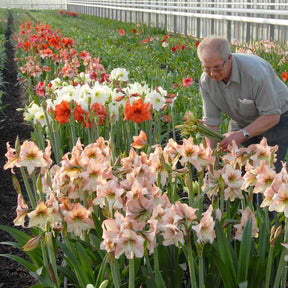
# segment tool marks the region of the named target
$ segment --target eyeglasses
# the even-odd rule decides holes
[[[216,72],[221,71],[224,67],[224,66],[226,63],[225,59],[223,63],[221,66],[220,66],[209,69],[204,67],[205,66],[202,66],[202,70],[206,72]]]

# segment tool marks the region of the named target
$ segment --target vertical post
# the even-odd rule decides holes
[[[211,28],[210,32],[213,36],[215,32],[215,20],[213,19],[211,19]],[[210,5],[212,6],[210,7],[214,8],[215,7],[214,2],[216,0],[212,0],[210,1],[214,3]],[[213,14],[216,12],[212,11],[211,10],[211,14]]]
[[[273,42],[274,40],[274,30],[275,26],[271,24],[269,25],[270,31],[270,41]],[[275,6],[273,5],[272,4],[270,9],[272,10],[275,10]],[[275,18],[275,16],[276,15],[272,14],[270,16],[271,19]],[[275,0],[271,0],[271,4],[276,2],[275,1]]]
[[[251,26],[249,22],[247,22],[246,25],[247,29],[246,34],[246,42],[248,43],[250,40]],[[251,9],[251,5],[247,5],[247,9]],[[251,3],[251,0],[247,0],[247,3]],[[250,15],[248,12],[247,14],[248,18]]]
[[[196,33],[196,37],[199,38],[201,37],[201,19],[197,17],[196,24],[197,22],[196,27],[197,31]],[[201,0],[197,0],[197,7],[201,7]],[[197,10],[197,14],[199,14],[202,12],[199,10]]]
[[[188,33],[188,18],[189,17],[185,16],[184,21],[184,35],[186,35],[187,37]],[[188,0],[185,0],[185,6],[188,7]],[[186,12],[188,12],[187,8],[185,11]]]
[[[228,20],[227,23],[227,38],[230,43],[231,40],[231,20]],[[231,4],[229,4],[228,3],[227,8],[230,8],[231,10]],[[227,15],[231,15],[231,12],[227,12]],[[228,0],[229,3],[231,3],[231,0]]]

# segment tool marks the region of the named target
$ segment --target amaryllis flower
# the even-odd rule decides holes
[[[123,81],[127,81],[129,80],[128,77],[129,72],[124,68],[116,68],[111,71],[109,79],[112,80]]]
[[[192,226],[192,229],[195,231],[198,238],[197,242],[203,244],[208,242],[212,244],[216,236],[214,228],[215,224],[215,222],[212,216],[212,213],[213,209],[211,204],[208,209],[202,214],[203,216],[201,219],[199,224],[195,226]]]
[[[149,94],[147,96],[147,100],[148,98],[150,102],[153,107],[156,111],[160,111],[164,106],[166,102],[166,101],[165,97],[158,92],[154,90]]]
[[[277,193],[274,194],[271,205],[269,207],[269,211],[284,212],[285,217],[288,217],[288,183],[282,183],[279,188],[277,192]]]
[[[139,235],[134,231],[130,229],[124,229],[119,236],[119,241],[118,239],[115,251],[115,259],[119,259],[122,254],[124,253],[127,259],[133,259],[134,257],[141,258],[144,256],[144,238],[140,235]]]
[[[42,200],[32,212],[28,213],[29,221],[29,227],[34,227],[38,226],[45,227],[46,223],[48,219],[52,221],[50,222],[53,222],[55,214],[54,212],[54,208],[52,207],[47,207],[47,206]]]
[[[64,124],[68,122],[71,115],[71,111],[69,105],[69,103],[67,101],[63,100],[60,104],[56,105],[55,108],[54,112],[55,118],[59,123]]]
[[[124,120],[128,120],[127,119],[134,122],[140,123],[143,121],[152,120],[152,118],[150,112],[151,105],[148,103],[144,104],[141,98],[137,100],[131,105],[129,99],[126,102],[125,108],[124,111],[124,116],[125,114]]]
[[[20,226],[25,227],[25,218],[29,211],[29,207],[25,204],[23,199],[21,195],[22,194],[18,194],[18,203],[16,211],[17,212],[17,216],[13,221],[15,226]]]
[[[183,84],[182,82],[183,86],[184,87],[186,88],[193,84],[193,79],[189,77],[188,77],[184,79],[183,80]]]
[[[72,232],[77,236],[81,236],[85,230],[86,231],[95,228],[93,221],[91,217],[91,213],[87,208],[83,206],[79,203],[78,203],[73,207],[72,211],[62,211],[65,220],[67,224],[67,231],[68,233]]]
[[[241,176],[241,171],[237,169],[234,169],[231,165],[227,164],[223,167],[223,171],[222,178],[226,186],[224,190],[224,197],[226,201],[230,198],[231,202],[238,198],[239,199],[243,199],[244,197],[241,189],[243,182],[243,180]]]
[[[33,141],[27,141],[27,140],[20,146],[19,158],[16,164],[17,167],[21,167],[25,166],[26,167],[29,174],[29,175],[33,172],[36,167],[46,167],[49,165],[48,164],[44,158],[43,152],[41,151]]]
[[[12,173],[14,174],[13,168],[15,167],[19,157],[19,155],[17,155],[16,150],[13,148],[11,148],[9,142],[6,143],[7,153],[5,155],[7,159],[8,160],[4,166],[4,170],[6,170],[10,168]]]
[[[243,231],[249,219],[253,220],[252,221],[252,237],[253,237],[257,238],[258,236],[259,229],[256,224],[256,220],[255,216],[248,206],[245,210],[241,210],[242,215],[240,224],[235,224],[233,227],[236,229],[235,234],[235,239],[241,241],[242,239]]]
[[[288,75],[286,71],[284,71],[281,75],[282,80],[285,82],[287,81],[288,77]]]
[[[40,81],[36,86],[36,94],[39,96],[43,96],[44,98],[46,91],[45,93],[45,89],[44,82]]]
[[[125,36],[125,31],[122,29],[119,31],[119,35],[123,36],[124,34]]]
[[[141,149],[145,147],[147,144],[147,137],[146,133],[142,130],[141,130],[139,135],[137,136],[133,136],[133,138],[134,142],[130,145],[133,147],[137,149]]]
[[[91,108],[90,111],[93,111],[94,115],[98,117],[99,117],[98,125],[101,126],[103,124],[103,120],[107,119],[106,118],[106,113],[105,106],[99,103],[94,103]]]

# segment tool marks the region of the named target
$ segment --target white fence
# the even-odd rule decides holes
[[[118,20],[123,22],[144,23],[153,26],[161,27],[169,32],[184,34],[198,38],[202,38],[212,34],[226,37],[231,41],[235,39],[248,42],[255,40],[260,40],[267,39],[271,41],[286,42],[288,39],[288,0],[225,0],[184,0],[180,1],[158,0],[116,0],[112,1],[96,0],[84,1],[86,0],[67,0],[67,10],[87,14]]]
[[[13,9],[11,8],[30,9],[65,9],[67,8],[66,4],[66,0],[0,0],[0,8]]]

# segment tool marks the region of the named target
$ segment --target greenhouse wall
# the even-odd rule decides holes
[[[67,0],[67,9],[74,12],[88,14],[117,20],[127,22],[140,23],[163,28],[168,32],[201,38],[211,35],[223,36],[227,38],[231,41],[236,40],[247,42],[266,39],[271,41],[286,42],[288,39],[288,5],[287,0],[210,0],[184,0],[180,1],[158,0],[116,0],[112,1],[96,0]]]
[[[66,4],[66,0],[17,0],[0,0],[0,8],[6,8],[11,9],[15,8],[26,9],[65,9],[67,8]]]

